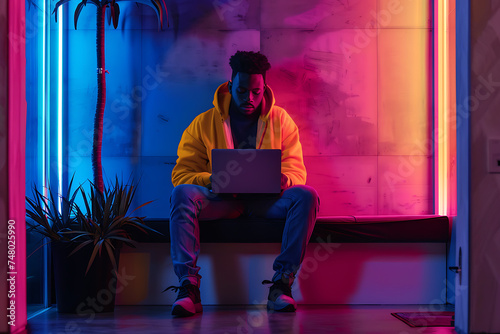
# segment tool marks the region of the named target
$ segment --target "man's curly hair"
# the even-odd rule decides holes
[[[237,51],[234,55],[230,57],[229,63],[232,70],[232,80],[235,76],[239,72],[251,74],[262,74],[264,81],[265,81],[266,72],[272,67],[268,61],[267,57],[259,52],[245,51]]]

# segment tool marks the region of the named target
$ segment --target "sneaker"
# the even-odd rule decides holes
[[[179,291],[177,298],[172,307],[172,315],[179,317],[185,317],[192,316],[197,313],[203,312],[201,303],[200,292],[198,286],[191,284],[188,280],[184,280],[181,286],[171,286],[163,291],[172,290],[175,292]]]
[[[285,312],[293,312],[297,309],[297,304],[293,298],[291,292],[291,287],[293,283],[293,278],[290,278],[283,274],[281,279],[274,281],[264,280],[261,284],[274,284],[270,287],[267,305],[267,309],[270,311]]]

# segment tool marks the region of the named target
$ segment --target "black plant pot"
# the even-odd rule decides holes
[[[93,248],[93,244],[87,245],[70,256],[69,255],[78,244],[67,242],[52,242],[51,247],[54,271],[57,309],[59,313],[75,313],[81,315],[92,315],[96,313],[113,312],[115,301],[117,279],[111,261],[108,256],[107,251],[103,249],[101,255],[97,255],[89,271],[85,274],[86,269],[92,253]],[[121,245],[115,246],[114,255],[118,266],[118,263]]]

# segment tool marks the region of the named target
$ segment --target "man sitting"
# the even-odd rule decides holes
[[[271,281],[262,282],[271,284],[268,300],[268,310],[294,312],[297,306],[291,294],[291,286],[305,254],[305,250],[313,230],[319,205],[318,195],[312,187],[305,185],[306,173],[297,126],[285,110],[275,105],[274,93],[266,83],[266,72],[271,68],[267,58],[261,53],[239,51],[229,59],[232,70],[231,81],[221,84],[215,94],[212,108],[196,117],[183,133],[178,149],[178,159],[172,173],[173,190],[171,196],[170,229],[172,258],[174,270],[180,281],[180,286],[166,288],[180,291],[171,312],[176,316],[189,316],[202,311],[200,295],[200,268],[196,265],[200,249],[199,221],[238,217],[242,215],[272,219],[285,219],[281,250],[273,265],[275,273]],[[211,149],[249,149],[281,149],[281,193],[274,197],[244,196],[224,196],[211,193]]]

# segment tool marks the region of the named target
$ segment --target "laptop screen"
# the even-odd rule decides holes
[[[212,192],[217,193],[230,193],[234,194],[243,193],[281,193],[281,150],[277,149],[212,149]]]

